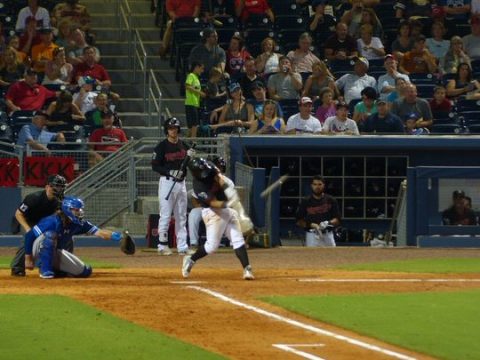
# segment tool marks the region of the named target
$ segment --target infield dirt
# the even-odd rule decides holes
[[[259,301],[258,297],[276,295],[376,293],[412,292],[417,291],[454,291],[462,289],[480,287],[480,282],[383,282],[373,283],[305,282],[300,279],[430,279],[434,278],[453,279],[480,279],[480,274],[445,275],[340,271],[329,269],[334,266],[359,263],[418,258],[480,258],[480,249],[384,249],[362,248],[311,249],[292,247],[284,247],[273,249],[252,249],[249,254],[256,277],[255,281],[244,281],[239,263],[233,252],[227,250],[201,260],[194,267],[188,281],[181,277],[182,256],[175,255],[164,257],[150,251],[140,251],[134,256],[125,256],[116,248],[78,248],[75,253],[81,257],[122,265],[122,269],[94,269],[93,277],[86,279],[65,279],[41,280],[37,271],[29,272],[26,278],[11,277],[8,270],[0,270],[0,294],[59,294],[68,296],[133,322],[153,329],[233,359],[299,359],[298,355],[276,348],[272,344],[324,344],[321,346],[305,346],[301,350],[316,356],[331,359],[392,359],[390,355],[360,347],[337,338],[314,333],[217,299],[192,287],[196,286],[220,293],[229,298],[299,322],[405,355],[421,359],[429,359],[429,357],[308,318]],[[14,248],[0,248],[0,256],[14,255]]]

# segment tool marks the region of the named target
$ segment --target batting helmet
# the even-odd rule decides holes
[[[212,163],[218,168],[219,168],[222,173],[225,173],[226,171],[227,164],[224,158],[220,156],[214,156],[212,159]]]
[[[191,172],[192,176],[199,180],[204,180],[217,174],[218,171],[215,165],[211,162],[203,158],[193,158],[188,162],[188,167]]]
[[[84,202],[79,198],[68,196],[63,199],[62,206],[62,210],[65,215],[74,223],[80,225],[84,224]]]
[[[50,175],[47,180],[47,184],[52,187],[54,196],[58,199],[62,200],[64,196],[64,193],[67,183],[66,179],[63,176],[56,174],[52,175]]]
[[[180,122],[177,118],[173,117],[167,119],[164,124],[164,131],[165,135],[168,135],[168,128],[173,127],[177,127],[179,132],[181,128]]]

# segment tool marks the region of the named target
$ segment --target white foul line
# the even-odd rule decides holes
[[[310,360],[325,360],[325,359],[306,352],[295,349],[294,346],[301,346],[299,345],[281,344],[273,344],[274,347],[278,348],[287,352],[290,352]],[[310,346],[324,346],[324,344],[311,344],[313,345],[309,345]],[[302,346],[308,346],[308,345],[301,345]]]
[[[302,282],[336,282],[340,283],[345,282],[353,282],[351,283],[358,282],[360,283],[365,282],[377,282],[381,283],[396,282],[403,282],[407,283],[412,282],[480,282],[480,279],[329,279],[307,278],[302,279],[297,279],[297,281]]]
[[[289,324],[296,327],[322,335],[331,337],[341,341],[367,349],[372,351],[376,351],[398,359],[407,360],[414,360],[415,358],[371,344],[346,336],[342,335],[310,325],[273,313],[251,305],[247,304],[226,296],[218,292],[205,288],[191,285],[187,287],[210,295],[225,302],[247,309],[275,320]]]

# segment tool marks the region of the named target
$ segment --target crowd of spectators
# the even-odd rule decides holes
[[[105,137],[98,136],[89,139],[90,133],[105,128],[102,113],[112,114],[112,126],[116,128],[121,126],[118,116],[112,112],[120,96],[111,90],[112,84],[108,71],[100,63],[100,51],[94,46],[95,36],[90,25],[90,16],[87,8],[76,0],[54,1],[29,0],[24,2],[19,0],[17,7],[2,8],[1,12],[7,12],[15,20],[1,25],[2,45],[0,55],[0,74],[1,110],[8,115],[8,124],[13,130],[9,139],[3,139],[26,147],[27,152],[34,151],[47,151],[52,147],[63,149],[59,145],[64,142],[85,143],[93,139],[103,141]],[[97,154],[94,158],[98,160],[102,157]],[[48,142],[55,142],[54,146],[50,146]],[[89,149],[85,146],[79,149]]]
[[[202,90],[211,87],[210,75],[227,90],[228,97],[220,90],[211,98],[208,90],[200,105],[199,127],[208,133],[238,131],[266,134],[292,132],[288,125],[290,118],[302,113],[302,108],[311,102],[310,115],[324,128],[318,133],[399,133],[399,118],[405,134],[460,133],[468,131],[468,124],[460,123],[453,112],[462,110],[456,106],[458,101],[474,101],[480,98],[480,83],[476,80],[480,74],[480,14],[478,1],[466,0],[453,1],[445,0],[318,0],[252,1],[246,0],[224,1],[220,0],[182,1],[182,13],[175,14],[175,0],[166,0],[170,20],[178,23],[172,27],[173,31],[185,30],[194,23],[196,32],[201,23],[201,37],[183,62],[187,64],[199,63],[204,65],[205,70],[199,78]],[[235,118],[230,100],[236,104],[252,104],[257,102],[253,86],[257,89],[266,89],[265,101],[273,101],[274,113],[269,109],[267,124],[274,122],[277,126],[264,126],[266,113],[254,111],[253,121],[245,112],[237,114],[243,118]],[[182,40],[173,36],[173,43],[163,43],[161,51],[163,56],[167,48],[175,48]],[[219,120],[219,113],[230,114],[227,126]],[[178,51],[171,55],[172,59],[182,56]],[[372,124],[386,120],[388,124]],[[242,99],[237,99],[239,88]],[[225,102],[222,108],[219,98]],[[350,125],[353,120],[357,129]]]

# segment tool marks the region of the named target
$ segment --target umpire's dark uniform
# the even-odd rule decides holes
[[[47,196],[46,190],[28,194],[18,208],[16,212],[21,212],[24,216],[29,226],[32,227],[38,223],[41,219],[54,213],[60,205],[60,201],[55,197],[50,200]],[[11,263],[11,274],[14,276],[25,276],[25,250],[23,244],[18,249],[16,254]]]

